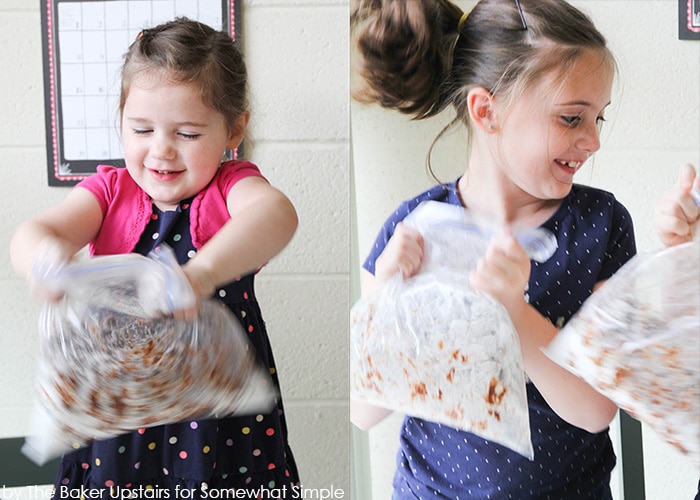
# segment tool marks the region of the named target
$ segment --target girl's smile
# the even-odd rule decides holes
[[[160,182],[166,182],[170,180],[173,180],[179,176],[183,171],[174,171],[150,170],[151,174]]]
[[[583,165],[587,158],[579,161],[573,160],[568,161],[564,160],[554,160],[555,163],[559,168],[563,174],[560,178],[557,174],[553,174],[555,178],[558,178],[562,183],[569,184],[573,183],[573,177],[577,172]]]

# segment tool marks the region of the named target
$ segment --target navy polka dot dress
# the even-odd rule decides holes
[[[299,482],[296,466],[287,441],[287,430],[281,399],[272,413],[212,420],[189,421],[145,429],[94,443],[64,456],[56,479],[56,498],[71,495],[70,489],[83,487],[93,493],[101,490],[105,499],[111,494],[119,495],[119,488],[137,491],[153,490],[151,494],[161,493],[158,498],[200,498],[207,495],[206,491],[234,488],[260,491],[261,487],[274,491],[289,490]],[[274,383],[279,388],[275,365],[261,313],[254,292],[254,275],[247,275],[215,291],[215,297],[232,311],[247,332],[261,362],[268,367]],[[174,250],[181,265],[197,253],[191,241],[189,226],[190,200],[181,202],[177,210],[164,212],[154,206],[150,222],[134,251],[144,255],[161,243],[168,243]]]
[[[446,499],[455,500],[478,499],[589,499],[602,500],[612,498],[609,486],[610,476],[616,461],[608,431],[593,434],[569,424],[557,416],[532,383],[527,382],[527,391],[531,430],[535,456],[533,462],[507,448],[470,433],[439,424],[407,416],[402,425],[394,483],[394,499]],[[557,252],[545,263],[533,263],[529,285],[529,302],[542,314],[561,328],[591,294],[596,282],[607,279],[636,253],[632,222],[628,211],[608,192],[575,184],[556,212],[543,226],[554,233],[558,242]],[[437,186],[402,204],[384,225],[364,265],[369,272],[374,273],[376,260],[393,234],[395,226],[422,201],[433,200],[461,206],[456,182]]]

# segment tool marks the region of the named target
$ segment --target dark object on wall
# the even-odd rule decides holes
[[[118,103],[122,57],[141,29],[153,26],[180,16],[198,20],[230,34],[232,38],[240,43],[240,0],[139,1],[89,0],[42,0],[41,8],[44,73],[48,183],[52,186],[71,186],[95,172],[98,164],[124,166],[119,130]]]
[[[679,39],[686,40],[700,40],[700,0],[678,0]]]

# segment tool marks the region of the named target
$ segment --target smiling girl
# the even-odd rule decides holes
[[[468,132],[468,165],[462,177],[434,187],[403,203],[386,221],[364,265],[364,294],[373,291],[398,271],[408,278],[420,271],[424,247],[421,235],[401,222],[424,199],[465,207],[504,226],[544,227],[557,236],[558,250],[546,263],[533,263],[508,232],[496,237],[470,278],[474,287],[495,297],[505,306],[518,333],[526,375],[530,423],[535,454],[533,462],[504,447],[467,432],[407,415],[402,426],[394,485],[394,499],[550,498],[555,499],[611,499],[610,476],[616,460],[607,428],[617,412],[616,406],[580,379],[552,362],[541,351],[594,291],[636,252],[630,213],[610,193],[573,182],[576,174],[600,147],[599,131],[610,99],[616,65],[603,37],[586,15],[563,0],[482,0],[467,14],[447,0],[355,0],[352,9],[353,38],[357,46],[357,70],[362,82],[354,97],[406,113],[417,119],[431,117],[451,105]],[[361,428],[370,428],[389,413],[353,400],[350,419]]]
[[[271,348],[254,290],[254,273],[287,245],[297,226],[296,212],[287,197],[268,183],[255,165],[246,161],[221,161],[227,151],[236,148],[242,142],[248,121],[246,68],[240,51],[228,35],[194,21],[180,19],[143,31],[129,49],[123,66],[120,111],[126,169],[104,166],[73,189],[61,204],[22,224],[15,232],[11,246],[12,261],[17,271],[27,278],[36,296],[53,301],[57,297],[36,285],[31,271],[36,254],[53,255],[57,265],[70,259],[87,244],[92,256],[135,252],[145,256],[162,242],[172,247],[198,300],[214,296],[230,309],[246,331],[260,361],[268,367],[275,385],[279,385]],[[282,403],[280,399],[269,414],[183,422],[139,430],[78,449],[63,456],[56,480],[56,497],[76,498],[86,488],[108,498],[110,486],[125,495],[151,489],[160,497],[176,498],[178,491],[195,492],[189,498],[205,496],[208,490],[282,491],[298,483],[297,470],[287,439],[287,430]],[[192,315],[197,311],[170,311],[175,314]]]

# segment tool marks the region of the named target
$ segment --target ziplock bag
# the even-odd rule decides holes
[[[39,323],[39,359],[35,404],[28,435],[22,450],[30,459],[40,464],[68,450],[136,429],[198,418],[218,418],[231,415],[264,412],[272,409],[276,392],[266,370],[256,362],[255,353],[240,324],[226,307],[213,300],[201,301],[196,319],[190,322],[167,316],[154,316],[153,312],[172,305],[178,294],[171,293],[178,287],[189,286],[171,252],[161,249],[147,258],[136,254],[97,257],[52,270],[45,280],[66,293],[60,301],[43,305]],[[160,294],[148,293],[150,289],[160,290]]]
[[[418,230],[424,238],[425,253],[420,273],[404,281],[399,272],[376,293],[360,299],[351,309],[351,392],[353,399],[468,431],[508,447],[528,458],[533,458],[524,375],[519,340],[506,309],[489,295],[476,291],[469,283],[469,273],[485,254],[490,238],[496,231],[476,220],[463,208],[439,202],[424,202],[404,220],[405,224]],[[532,257],[544,262],[556,250],[556,238],[546,230],[539,229],[513,233]]]
[[[620,407],[645,424],[688,457],[696,466],[700,466],[700,244],[697,240],[656,252],[641,253],[632,258],[593,294],[544,350],[551,359],[580,377]]]

